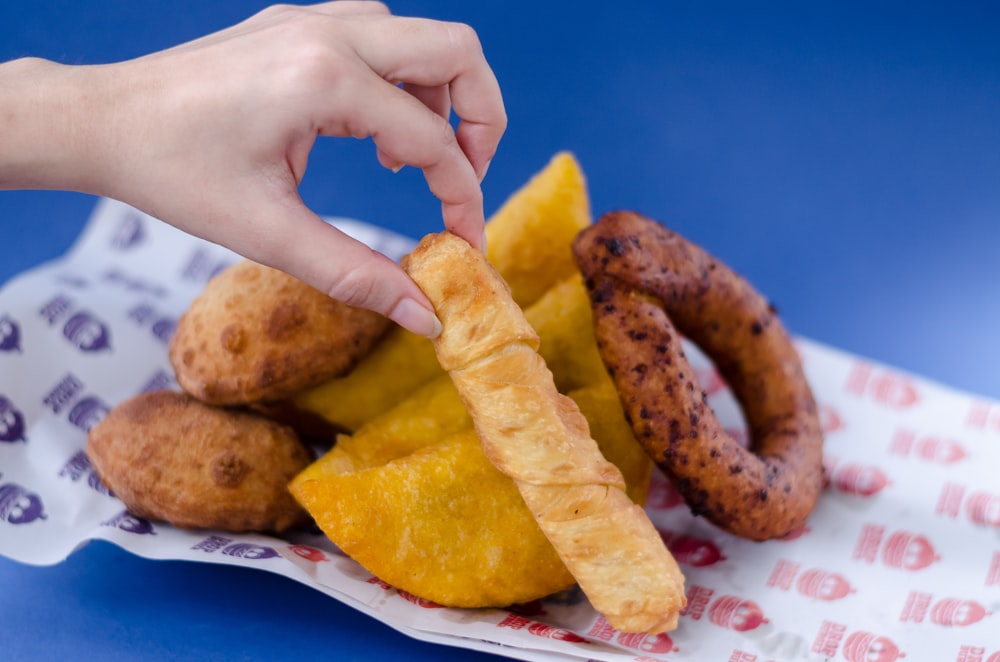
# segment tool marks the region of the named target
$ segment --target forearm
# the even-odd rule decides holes
[[[109,91],[104,88],[108,79],[99,67],[63,65],[35,58],[26,58],[0,64],[0,189],[54,189],[99,192],[103,166],[100,145],[107,140],[102,127],[109,119]]]

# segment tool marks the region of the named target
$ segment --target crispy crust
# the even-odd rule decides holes
[[[184,390],[210,404],[231,405],[284,399],[304,389],[349,372],[361,357],[365,356],[389,327],[389,321],[376,313],[344,304],[280,271],[245,260],[235,264],[210,281],[181,318],[170,344],[169,357],[179,383]]]
[[[636,435],[654,461],[677,486],[694,513],[739,536],[759,540],[781,537],[802,525],[816,504],[822,485],[822,438],[815,401],[802,369],[799,356],[773,308],[746,281],[701,249],[655,222],[633,212],[613,212],[579,235],[573,249],[590,293],[599,351],[615,382]],[[683,353],[681,336],[689,338],[711,358],[741,404],[752,440],[749,451],[734,441],[719,424]]]
[[[604,458],[590,435],[588,423],[574,402],[556,390],[551,373],[537,352],[538,338],[500,277],[481,254],[452,234],[428,235],[404,262],[404,267],[432,301],[444,328],[434,345],[442,365],[449,372],[472,418],[485,454],[499,470],[513,479],[536,521],[595,608],[620,631],[657,633],[675,628],[685,599],[681,572],[641,507],[629,500],[620,471]]]
[[[182,392],[160,391],[142,394],[117,405],[88,435],[87,454],[102,481],[126,506],[132,514],[186,528],[209,528],[235,532],[246,531],[281,532],[309,520],[287,489],[287,483],[311,462],[311,454],[291,429],[249,412],[211,407]]]

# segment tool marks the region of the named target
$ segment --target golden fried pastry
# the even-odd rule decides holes
[[[532,518],[513,483],[486,460],[475,432],[470,427],[430,446],[375,467],[323,475],[323,467],[316,464],[293,481],[291,490],[326,534],[343,551],[376,576],[398,588],[441,605],[459,607],[500,607],[536,599],[572,586],[574,580]]]
[[[470,417],[451,378],[442,371],[439,377],[417,389],[398,405],[365,423],[350,436],[341,435],[334,447],[294,479],[290,488],[332,541],[376,576],[418,596],[449,606],[498,607],[542,597],[575,581],[537,525],[511,479],[495,469],[484,454]],[[644,504],[653,465],[633,436],[613,384],[602,368],[591,329],[589,301],[579,278],[572,278],[552,288],[525,313],[537,327],[549,359],[564,376],[556,381],[581,387],[568,394],[578,404],[603,455],[621,470],[630,499]]]
[[[135,515],[184,527],[240,531],[281,532],[308,521],[308,517],[287,490],[287,482],[311,462],[311,454],[291,429],[249,412],[212,407],[186,394],[167,390],[141,394],[114,407],[89,433],[86,452],[100,479]]]
[[[686,499],[691,510],[736,535],[757,540],[780,537],[803,525],[816,503],[822,488],[822,436],[816,404],[794,345],[772,306],[746,281],[702,249],[636,212],[611,212],[578,236],[574,249],[590,293],[600,353],[616,383],[637,438]],[[715,416],[684,355],[681,336],[689,338],[713,360],[741,405],[753,440],[748,450],[727,434]]]
[[[169,357],[179,383],[184,390],[205,402],[225,405],[280,400],[302,390],[347,373],[368,353],[389,327],[389,320],[376,313],[344,304],[282,272],[250,261],[240,261],[211,280],[181,318],[170,344]]]
[[[643,509],[628,498],[620,469],[604,458],[590,433],[589,424],[574,401],[558,392],[550,371],[537,351],[539,340],[499,274],[489,265],[484,256],[455,235],[445,232],[426,236],[403,262],[403,267],[429,297],[444,328],[434,343],[439,362],[452,378],[472,418],[485,455],[498,470],[511,478],[542,531],[594,606],[617,629],[628,632],[660,633],[675,628],[685,601],[682,573]]]

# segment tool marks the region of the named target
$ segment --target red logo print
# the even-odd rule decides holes
[[[844,423],[837,410],[830,405],[820,404],[818,407],[818,415],[821,429],[824,434],[829,434],[838,431],[844,427]]]
[[[326,554],[322,551],[312,546],[301,544],[287,546],[289,547],[287,548],[300,557],[313,562],[323,562],[328,560]]]
[[[986,401],[975,401],[972,402],[965,421],[967,427],[978,430],[986,430],[994,432],[1000,432],[1000,406]]]
[[[667,547],[678,563],[698,567],[710,566],[725,559],[717,545],[711,540],[699,538],[685,534],[678,534],[660,530],[660,535]]]
[[[918,437],[916,431],[905,429],[900,429],[895,434],[890,446],[890,453],[904,458],[913,457],[925,461],[938,464],[953,464],[966,458],[968,454],[963,445],[956,440],[932,435]]]
[[[997,651],[986,657],[986,650],[983,646],[966,645],[962,645],[959,650],[958,656],[956,657],[955,662],[1000,662],[1000,651]]]
[[[588,631],[587,635],[595,639],[609,642],[613,640],[626,647],[649,653],[667,653],[679,650],[674,644],[668,634],[664,633],[653,635],[642,633],[623,633],[612,627],[603,616],[599,616],[593,627]]]
[[[826,601],[838,600],[847,596],[854,591],[848,581],[841,574],[820,569],[811,569],[802,573],[796,583],[796,587],[800,594],[813,598]]]
[[[844,643],[842,653],[843,657],[850,662],[891,662],[906,656],[891,639],[868,632],[857,631],[848,636]]]
[[[1000,585],[1000,552],[994,552],[987,574],[987,576],[984,585],[988,586],[995,585]]]
[[[955,598],[948,598],[938,601],[931,609],[931,621],[937,624],[948,626],[966,626],[976,623],[991,614],[986,607],[977,602],[970,600],[962,600]]]
[[[510,613],[496,626],[500,628],[509,628],[515,630],[519,630],[527,628],[527,631],[536,636],[569,642],[582,643],[587,643],[587,640],[568,630],[551,626],[516,614]]]
[[[700,585],[692,584],[689,588],[686,596],[687,603],[680,613],[683,616],[689,617],[693,620],[700,620],[707,607],[710,600],[714,593],[714,590]]]
[[[528,632],[536,636],[575,643],[586,643],[586,640],[573,632],[565,629],[552,626],[538,622],[535,622],[528,626]]]
[[[794,585],[799,594],[812,599],[828,601],[839,600],[854,592],[848,580],[841,574],[822,569],[815,568],[799,573],[800,564],[782,559],[777,562],[766,584],[787,591]]]
[[[853,462],[841,466],[832,471],[831,482],[834,487],[841,492],[858,496],[869,497],[875,495],[891,483],[887,475],[877,466]]]
[[[991,614],[986,607],[975,601],[956,598],[945,598],[934,601],[934,596],[928,593],[917,591],[911,591],[907,598],[900,616],[900,622],[908,622],[922,623],[929,617],[930,622],[938,625],[949,626],[966,626],[976,623]]]
[[[957,518],[963,509],[968,520],[976,524],[994,527],[1000,527],[1000,494],[995,494],[980,490],[966,494],[967,490],[963,485],[952,483],[946,483],[943,487],[935,508],[935,514],[953,518]]]
[[[756,602],[731,595],[725,595],[716,599],[709,608],[709,620],[714,624],[737,631],[743,632],[755,629],[761,625],[768,622],[759,606]]]
[[[883,564],[889,567],[914,571],[924,569],[940,558],[936,553],[929,539],[925,536],[907,531],[897,531],[886,537],[884,526],[868,524],[863,526],[852,557],[873,564],[880,552]]]
[[[920,400],[920,396],[912,381],[897,373],[883,369],[875,369],[871,364],[863,362],[856,362],[852,368],[844,389],[849,393],[870,399],[875,402],[888,407],[898,409],[903,409],[913,406]]]

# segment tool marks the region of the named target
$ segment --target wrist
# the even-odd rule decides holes
[[[0,189],[53,189],[100,193],[103,169],[101,127],[107,122],[110,96],[101,66],[70,66],[35,58],[25,58],[0,64]]]

